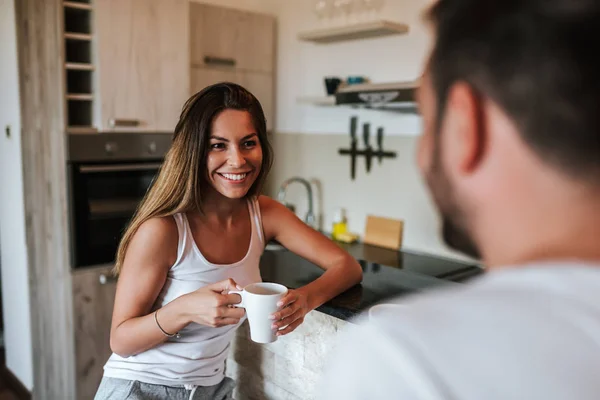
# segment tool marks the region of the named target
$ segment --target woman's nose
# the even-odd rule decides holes
[[[243,156],[243,155],[239,149],[232,147],[229,153],[228,161],[229,165],[235,168],[237,168],[241,167],[245,164],[245,160]]]

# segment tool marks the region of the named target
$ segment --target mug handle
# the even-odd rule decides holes
[[[234,307],[245,308],[244,301],[244,297],[245,292],[242,290],[239,291],[235,290],[231,290],[227,293],[230,294],[238,294],[241,298],[241,302],[237,304],[233,304]]]

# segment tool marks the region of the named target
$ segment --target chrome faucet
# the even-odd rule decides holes
[[[292,211],[294,209],[290,207],[285,203],[285,198],[288,186],[292,183],[296,182],[302,184],[306,188],[308,200],[308,210],[306,215],[304,221],[308,226],[314,227],[315,217],[313,209],[313,193],[311,185],[309,181],[300,177],[291,177],[283,182],[279,188],[278,197],[278,201],[289,207]]]

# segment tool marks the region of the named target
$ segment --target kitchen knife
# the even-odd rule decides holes
[[[350,155],[351,163],[351,167],[350,172],[352,180],[355,180],[356,158],[357,154],[356,155],[357,149],[357,136],[356,132],[357,128],[357,116],[352,116],[350,122],[350,126],[351,148]]]
[[[377,131],[377,141],[378,151],[377,155],[379,164],[382,164],[383,156],[383,127],[379,127]]]
[[[363,123],[363,138],[366,149],[365,153],[366,161],[366,170],[369,174],[371,167],[373,152],[372,148],[369,143],[370,139],[370,125],[369,123],[365,123],[364,125]]]

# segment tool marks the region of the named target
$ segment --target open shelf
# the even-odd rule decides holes
[[[65,42],[65,58],[67,63],[84,64],[91,65],[92,59],[92,48],[91,41],[86,41],[66,39]]]
[[[66,89],[65,99],[67,123],[66,129],[68,133],[89,133],[98,131],[93,127],[94,117],[94,92],[93,75],[94,67],[92,21],[92,0],[69,0],[63,2],[64,16],[64,46]]]
[[[82,63],[73,63],[69,62],[65,64],[65,68],[68,70],[79,70],[90,71],[94,70],[94,66],[92,64]]]
[[[72,40],[88,41],[92,40],[92,35],[90,34],[81,33],[69,32],[64,33],[65,39]]]
[[[82,93],[89,94],[93,93],[92,72],[87,70],[67,70],[66,73],[67,85],[67,89],[68,93]]]
[[[72,3],[65,3],[64,14],[64,32],[67,32],[71,34],[75,33],[86,34],[91,34],[91,14],[89,10],[91,10],[91,6],[83,4],[81,5],[87,8],[75,7],[67,7],[67,5]],[[73,3],[78,5],[81,3]]]
[[[88,2],[78,1],[64,1],[62,5],[66,8],[82,10],[90,10],[92,9],[92,5]]]
[[[298,39],[304,41],[308,41],[322,44],[343,41],[353,40],[377,37],[393,35],[404,34],[409,30],[408,25],[384,20],[356,24],[340,27],[322,29],[300,33]]]
[[[89,101],[83,101],[67,99],[68,122],[68,126],[92,126],[92,109]]]
[[[66,95],[67,100],[84,101],[91,101],[93,100],[93,96],[92,94],[82,93],[70,93]]]

